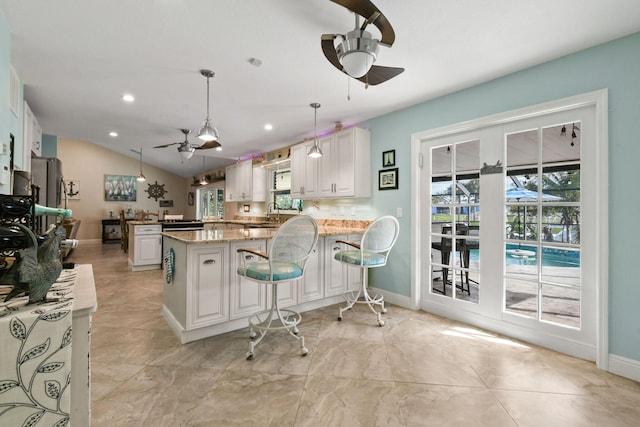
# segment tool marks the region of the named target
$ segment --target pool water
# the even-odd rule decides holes
[[[571,267],[575,268],[580,267],[580,255],[579,251],[573,250],[568,250],[556,248],[543,248],[542,267]],[[536,265],[537,261],[537,247],[523,245],[519,246],[510,244],[505,246],[507,251],[511,250],[518,249],[534,252],[536,255],[529,257],[517,257],[511,256],[507,253],[505,254],[506,264],[510,265],[514,264],[519,265]],[[479,261],[479,250],[475,249],[470,251],[470,261]]]

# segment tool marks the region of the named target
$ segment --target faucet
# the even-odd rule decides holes
[[[267,216],[270,221],[273,221],[280,222],[279,212],[279,208],[275,202],[273,203],[269,203],[267,209]],[[271,216],[271,215],[275,209],[276,213],[276,217]]]

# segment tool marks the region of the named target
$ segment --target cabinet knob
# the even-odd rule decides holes
[[[203,262],[204,265],[209,265],[214,264],[216,263],[215,259],[208,259]]]

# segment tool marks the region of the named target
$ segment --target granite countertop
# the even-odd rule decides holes
[[[182,231],[166,231],[162,233],[163,236],[187,243],[221,243],[242,240],[259,240],[272,238],[278,229],[268,228],[253,228],[255,229],[233,230],[204,230]],[[319,226],[319,236],[350,234],[360,234],[366,231],[362,228],[356,227],[332,226]]]

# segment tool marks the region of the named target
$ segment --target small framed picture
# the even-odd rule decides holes
[[[173,207],[173,200],[160,200],[159,203],[159,207]]]
[[[385,190],[398,189],[398,167],[393,169],[381,170],[379,172],[379,190]]]
[[[248,204],[244,204],[243,207],[243,212],[250,212],[250,205]]]
[[[194,192],[188,192],[188,205],[190,206],[194,205]]]
[[[395,166],[396,162],[395,161],[395,150],[391,150],[387,151],[382,152],[382,166],[385,167],[390,167]]]

